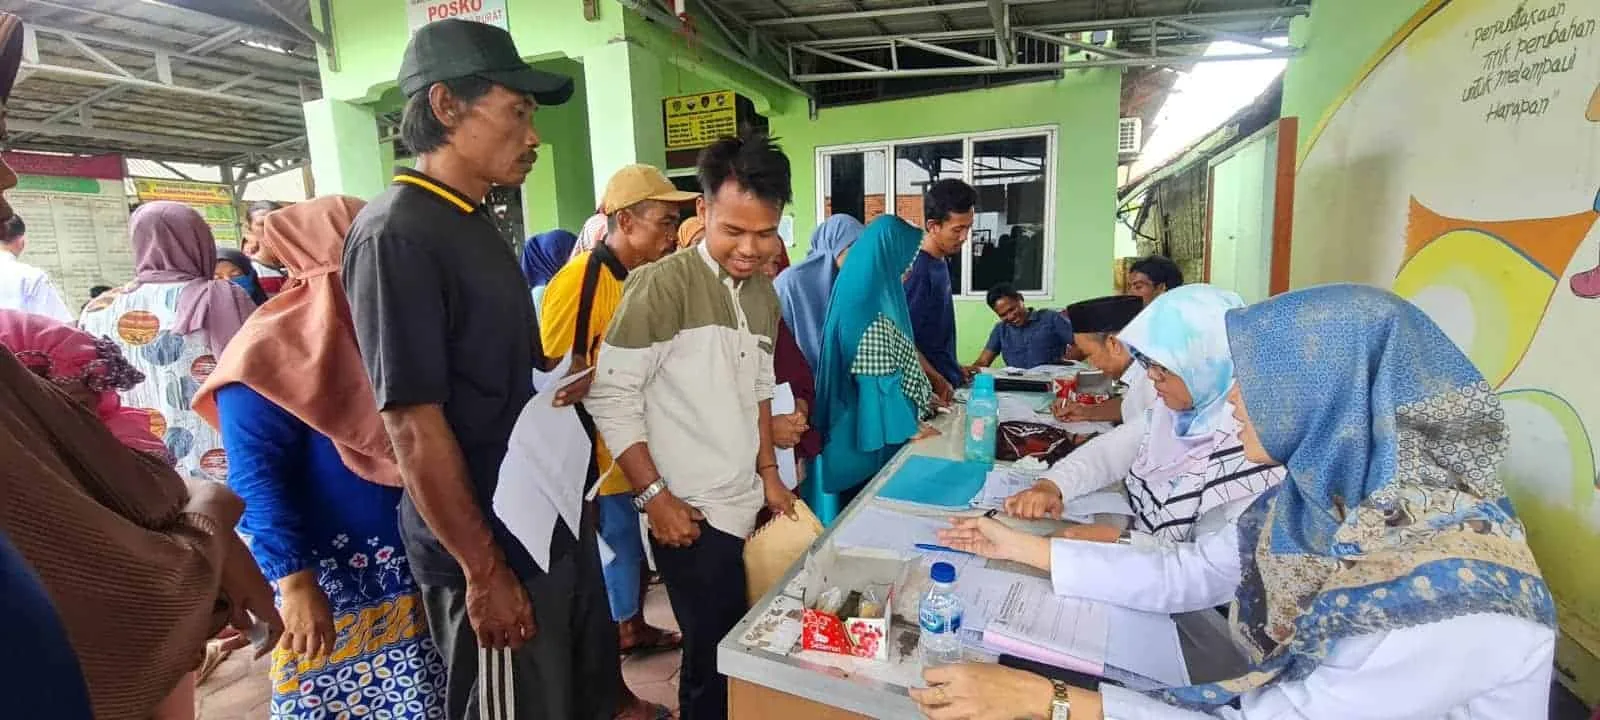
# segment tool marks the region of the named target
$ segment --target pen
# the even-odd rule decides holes
[[[967,552],[940,545],[925,543],[917,543],[913,546],[918,550],[951,553],[962,555],[971,556],[974,554]]]

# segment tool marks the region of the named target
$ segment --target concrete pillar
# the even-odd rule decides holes
[[[666,62],[649,51],[628,42],[612,42],[584,54],[584,76],[590,90],[587,100],[589,114],[590,144],[596,197],[600,196],[607,180],[619,168],[632,162],[665,167],[665,153],[661,108],[663,93],[662,68],[668,67]]]
[[[390,168],[386,167],[381,152],[374,112],[368,107],[326,98],[304,103],[308,147],[316,192],[321,195],[340,194],[369,199],[380,193],[388,184]]]

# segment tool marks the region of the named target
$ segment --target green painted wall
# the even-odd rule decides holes
[[[538,63],[540,69],[565,74],[575,79],[574,97],[562,106],[542,107],[537,111],[534,122],[541,141],[538,160],[523,187],[524,224],[529,235],[560,227],[576,233],[596,206],[590,150],[590,130],[586,105],[588,86],[582,65],[574,61],[563,59]]]
[[[802,257],[816,223],[816,148],[843,144],[1025,127],[1055,126],[1057,136],[1054,284],[1050,298],[1034,305],[1059,308],[1076,300],[1110,293],[1116,174],[1116,140],[1121,75],[1112,71],[1074,72],[1059,80],[937,96],[825,109],[812,121],[803,104],[770,117],[772,133],[779,138],[793,164],[795,204],[788,210],[795,215],[796,257]],[[982,299],[956,299],[960,360],[965,363],[975,359],[996,319]]]
[[[1302,55],[1290,61],[1285,77],[1281,115],[1300,118],[1301,151],[1323,117],[1351,86],[1365,65],[1428,0],[1314,0],[1310,16],[1296,18],[1291,26],[1291,43],[1306,50]]]
[[[325,58],[321,65],[324,96],[353,102],[372,102],[393,85],[403,51],[410,35],[406,17],[405,3],[398,0],[317,0],[331,3],[335,45],[338,51],[338,71],[330,71]],[[585,49],[604,44],[622,35],[624,11],[615,1],[598,2],[599,20],[592,22],[583,19],[582,3],[575,0],[506,0],[511,33],[519,49],[529,59],[547,59],[564,56],[579,57]]]

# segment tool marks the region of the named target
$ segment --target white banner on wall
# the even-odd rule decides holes
[[[427,23],[448,18],[458,18],[497,26],[509,30],[506,9],[506,0],[406,0],[408,25],[411,33]]]

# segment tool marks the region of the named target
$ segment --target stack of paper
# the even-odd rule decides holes
[[[1038,472],[1025,470],[1020,471],[1013,468],[996,467],[987,474],[984,484],[972,501],[972,506],[981,509],[996,509],[1004,507],[1005,500],[1031,487],[1037,479]]]
[[[1091,601],[1055,596],[1049,583],[1042,585],[1020,584],[1012,586],[999,612],[990,619],[984,634],[984,644],[996,651],[1048,664],[1098,675],[1104,674],[1109,633],[1109,606]]]

